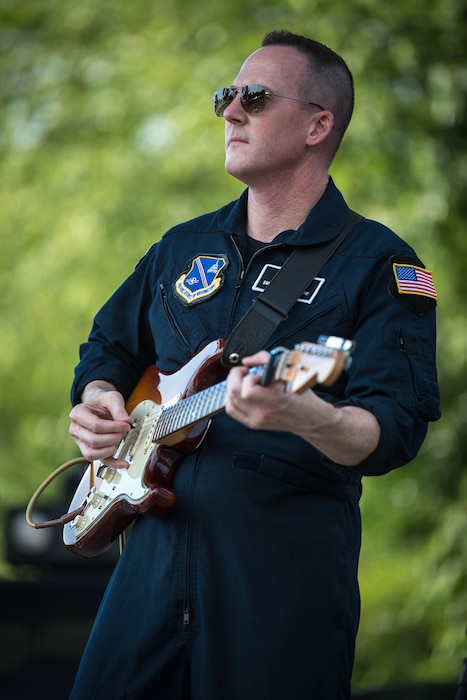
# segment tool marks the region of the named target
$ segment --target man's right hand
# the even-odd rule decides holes
[[[131,429],[133,420],[126,411],[123,397],[111,383],[102,381],[94,381],[86,386],[82,397],[83,401],[75,406],[70,413],[71,424],[68,432],[73,436],[83,456],[89,461],[99,460],[106,465],[118,468],[128,468],[128,463],[124,460],[115,459],[113,455],[122,439],[126,436]]]

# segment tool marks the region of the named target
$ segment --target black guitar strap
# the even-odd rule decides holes
[[[221,359],[223,365],[229,367],[240,364],[242,358],[264,348],[267,341],[279,324],[287,318],[290,309],[316,276],[319,271],[334,253],[350,231],[364,217],[349,209],[347,221],[337,238],[317,248],[314,246],[298,247],[294,249],[281,268],[272,279],[265,291],[257,296],[249,309],[240,320],[226,340]]]

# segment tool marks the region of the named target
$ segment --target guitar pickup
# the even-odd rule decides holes
[[[97,476],[101,478],[108,483],[110,483],[114,480],[117,475],[117,469],[113,467],[109,467],[105,465],[101,465],[97,471]]]
[[[88,505],[97,509],[98,509],[102,508],[105,502],[109,497],[101,492],[94,492],[88,501]]]

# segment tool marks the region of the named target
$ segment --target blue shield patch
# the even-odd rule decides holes
[[[184,304],[189,305],[198,303],[215,294],[219,289],[223,282],[223,271],[228,265],[228,258],[224,255],[200,255],[192,259],[188,271],[182,274],[174,283],[174,290],[176,295]]]

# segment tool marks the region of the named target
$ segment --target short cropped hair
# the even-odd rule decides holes
[[[343,58],[325,45],[315,40],[284,30],[276,30],[265,34],[261,47],[276,45],[289,46],[295,47],[307,57],[310,67],[310,74],[304,77],[306,89],[310,91],[308,98],[332,112],[335,120],[333,149],[331,155],[331,160],[340,144],[351,119],[354,105],[354,83],[352,74]]]

